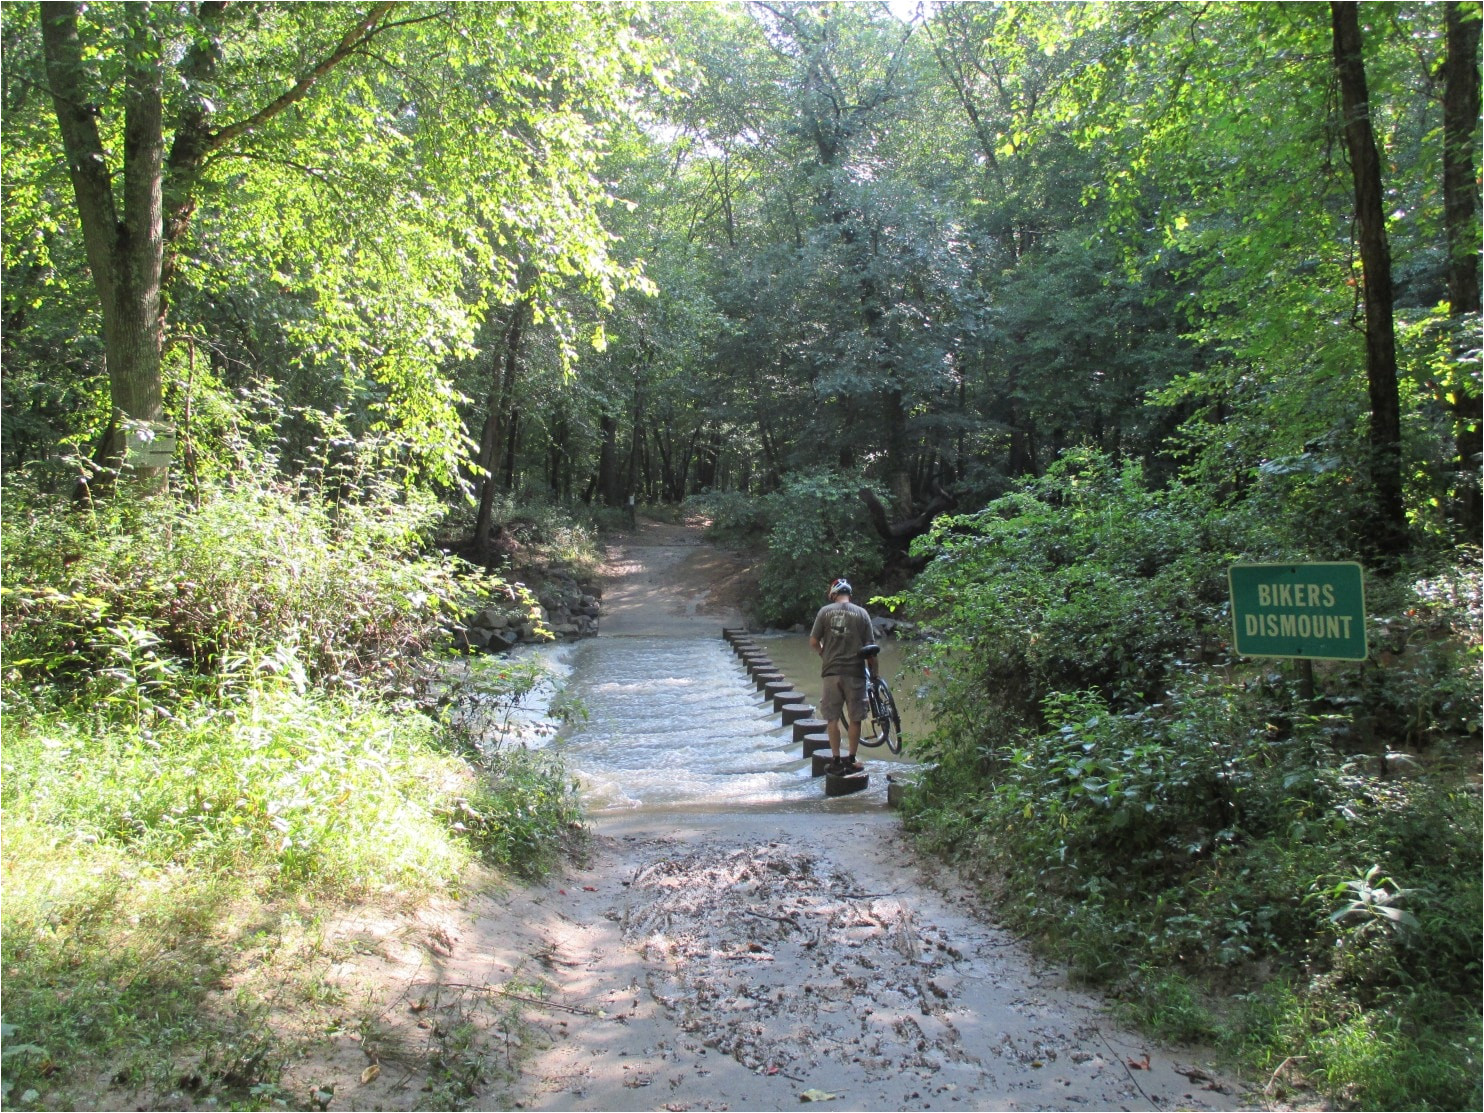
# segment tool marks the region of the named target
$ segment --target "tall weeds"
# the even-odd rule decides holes
[[[66,1104],[102,1065],[133,1087],[171,1085],[171,1063],[217,1043],[256,1047],[251,1067],[223,1068],[219,1091],[236,1102],[272,1080],[275,1037],[245,1017],[206,1007],[244,932],[264,918],[245,909],[324,907],[359,897],[399,903],[463,886],[481,865],[534,874],[549,866],[580,824],[573,786],[558,763],[519,747],[467,746],[459,727],[443,719],[430,670],[447,621],[473,596],[486,597],[506,585],[420,548],[435,508],[400,495],[338,506],[268,483],[208,492],[199,509],[165,499],[80,511],[13,484],[5,493],[3,587],[3,778],[0,783],[5,898],[0,948],[6,979],[4,1083],[7,1107]],[[484,693],[499,702],[517,700],[538,678],[532,669],[506,669],[483,676]]]

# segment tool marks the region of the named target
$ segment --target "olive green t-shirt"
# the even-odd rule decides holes
[[[852,603],[843,600],[826,605],[818,611],[810,636],[819,641],[822,647],[821,675],[861,675],[863,666],[859,656],[860,649],[872,641],[873,634],[871,620],[866,610]]]

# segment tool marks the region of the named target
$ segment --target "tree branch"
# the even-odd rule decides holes
[[[214,151],[261,126],[306,96],[316,83],[348,57],[386,28],[387,24],[377,25],[384,15],[397,6],[398,0],[383,0],[373,6],[366,16],[345,33],[336,49],[313,67],[288,90],[249,117],[220,129],[212,134],[203,153]]]

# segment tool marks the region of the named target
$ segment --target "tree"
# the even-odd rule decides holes
[[[246,268],[261,267],[268,282],[306,291],[313,313],[296,326],[300,364],[342,362],[347,384],[375,379],[378,388],[355,399],[365,425],[397,422],[445,479],[466,442],[439,363],[469,343],[487,304],[514,304],[523,257],[549,278],[534,287],[533,319],[553,304],[546,292],[570,281],[588,282],[602,297],[638,278],[638,270],[613,258],[598,215],[612,199],[594,173],[604,120],[619,116],[625,80],[645,64],[627,27],[628,6],[417,3],[234,5],[209,1],[193,5],[40,6],[45,64],[102,319],[114,418],[100,440],[100,457],[117,465],[119,420],[159,421],[165,406],[161,354],[169,336],[189,331],[188,320],[167,331],[168,306],[187,302],[191,289],[231,286]],[[568,353],[577,345],[577,323],[558,319]],[[233,278],[210,277],[214,266],[234,270]]]
[[[107,98],[96,67],[90,63],[79,21],[86,6],[71,0],[48,0],[40,5],[47,74],[101,314],[114,416],[99,445],[99,461],[115,467],[122,461],[124,422],[156,423],[164,416],[161,369],[168,271],[197,200],[204,159],[252,132],[306,96],[319,80],[387,28],[393,3],[380,3],[349,21],[336,46],[310,66],[289,88],[248,115],[213,128],[211,102],[204,89],[217,77],[226,2],[200,3],[189,26],[191,39],[176,74],[188,93],[174,104],[173,139],[167,150],[166,70],[173,42],[187,29],[175,23],[172,8],[146,3],[123,5],[116,34],[122,75],[122,191],[117,197],[100,124]]]
[[[1354,180],[1357,232],[1364,292],[1367,377],[1370,397],[1370,476],[1374,494],[1375,546],[1379,556],[1390,561],[1406,546],[1407,524],[1402,481],[1402,451],[1390,247],[1387,236],[1379,156],[1372,126],[1357,3],[1353,0],[1332,0],[1333,48],[1344,116],[1344,132]]]

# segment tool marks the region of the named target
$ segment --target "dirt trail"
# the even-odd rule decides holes
[[[1069,990],[1059,974],[1039,964],[937,865],[917,858],[885,808],[834,808],[830,805],[721,812],[633,810],[598,814],[590,859],[541,886],[521,888],[425,919],[431,951],[386,1023],[445,1029],[459,1021],[478,1031],[486,1065],[493,1054],[518,1073],[516,1082],[473,1098],[470,1108],[562,1110],[787,1110],[818,1101],[840,1109],[1237,1109],[1246,1106],[1243,1092],[1191,1052],[1163,1049],[1117,1025],[1095,998]],[[695,530],[649,525],[610,551],[602,632],[714,636],[737,619],[736,602],[752,589],[744,563],[699,541]],[[335,1108],[384,1108],[417,1103],[410,1071],[397,1098],[385,1069],[377,1082],[337,1097]],[[520,1005],[525,1027],[501,1026],[476,1000]]]

